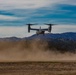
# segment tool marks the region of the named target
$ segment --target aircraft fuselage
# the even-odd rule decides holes
[[[42,30],[41,31],[37,31],[36,34],[39,35],[40,34],[44,34],[46,32]]]

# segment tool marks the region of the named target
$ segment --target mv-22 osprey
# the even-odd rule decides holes
[[[35,30],[37,35],[42,34],[44,35],[45,33],[45,31],[51,32],[52,28],[52,25],[55,25],[53,24],[44,24],[49,26],[50,27],[43,29],[40,27],[39,29],[35,28],[31,28],[31,25],[35,25],[37,24],[32,24],[28,23],[30,24],[25,24],[28,25],[28,32],[30,32],[30,30]]]

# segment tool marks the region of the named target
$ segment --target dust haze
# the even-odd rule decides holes
[[[0,62],[3,62],[10,61],[8,62],[13,61],[76,61],[76,54],[74,53],[68,52],[70,51],[63,53],[59,52],[58,50],[50,49],[49,50],[47,42],[41,42],[36,40],[34,41],[29,42],[25,41],[19,41],[15,42],[11,41],[0,41]]]

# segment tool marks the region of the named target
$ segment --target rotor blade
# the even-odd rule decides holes
[[[37,24],[33,24],[28,23],[28,24],[25,25],[35,25]]]
[[[57,25],[55,24],[50,24],[52,23],[47,24],[49,23],[43,23],[46,25]]]

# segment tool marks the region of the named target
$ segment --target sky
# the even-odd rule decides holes
[[[33,32],[33,31],[30,33],[27,32],[27,28],[26,24],[29,23],[38,23],[39,25],[34,26],[37,27],[41,25],[43,28],[44,23],[49,23],[58,24],[54,26],[53,27],[52,33],[69,32],[76,32],[76,0],[0,0],[0,37],[9,37],[11,36],[24,37],[32,35],[32,34],[36,32]]]

